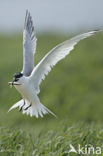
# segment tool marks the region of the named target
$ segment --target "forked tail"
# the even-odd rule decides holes
[[[41,103],[35,104],[31,104],[27,102],[28,101],[21,99],[23,100],[21,100],[15,104],[10,108],[8,112],[11,111],[11,110],[16,108],[19,107],[19,111],[22,111],[23,114],[26,114],[32,116],[30,117],[35,116],[37,119],[39,116],[40,115],[42,117],[46,114],[50,113],[51,114],[55,117],[57,116],[42,104]]]

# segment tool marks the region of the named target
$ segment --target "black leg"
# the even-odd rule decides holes
[[[32,106],[32,103],[30,103],[30,105],[23,110],[26,110]]]
[[[19,111],[23,111],[22,110],[25,104],[25,100],[24,99],[24,104],[20,107]]]

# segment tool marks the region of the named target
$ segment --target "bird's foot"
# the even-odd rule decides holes
[[[32,106],[31,102],[30,105],[23,110],[26,110]]]
[[[25,105],[25,101],[24,99],[24,103],[19,109],[19,111],[23,111],[22,110]]]

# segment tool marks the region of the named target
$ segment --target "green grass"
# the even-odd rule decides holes
[[[18,156],[23,155],[32,155],[36,156],[40,155],[51,156],[67,156],[69,149],[70,142],[75,148],[79,144],[83,145],[82,146],[91,144],[95,147],[98,146],[103,147],[103,81],[103,33],[99,33],[94,36],[84,40],[80,42],[70,54],[63,60],[56,65],[42,83],[41,86],[41,91],[39,95],[41,102],[55,113],[59,117],[56,119],[50,115],[47,115],[43,118],[35,119],[35,117],[31,118],[29,116],[23,115],[17,110],[7,113],[9,107],[21,99],[21,97],[18,92],[14,88],[10,89],[7,82],[12,80],[12,75],[16,72],[22,70],[22,36],[0,36],[0,128],[0,156],[3,155],[11,156],[18,155]],[[38,35],[38,43],[36,55],[34,60],[35,64],[52,48],[57,44],[69,38],[68,37],[57,35],[45,35],[41,34],[43,35]]]
[[[0,141],[1,139],[0,144],[1,149],[0,150],[2,154],[9,155],[13,155],[17,156],[24,155],[42,155],[49,156],[47,155],[54,156],[67,156],[69,152],[68,152],[70,148],[68,144],[72,144],[76,149],[78,144],[79,144],[83,147],[85,147],[85,145],[93,145],[93,147],[101,147],[101,146],[103,142],[102,137],[103,139],[103,130],[100,129],[103,128],[99,126],[101,125],[96,125],[96,127],[92,124],[88,126],[88,125],[81,123],[83,124],[74,124],[70,127],[66,125],[63,125],[62,121],[59,125],[63,128],[61,130],[60,127],[56,128],[55,130],[53,129],[50,130],[45,133],[45,130],[40,133],[40,134],[35,136],[30,134],[28,131],[28,133],[20,130],[8,129],[1,128],[0,131]]]

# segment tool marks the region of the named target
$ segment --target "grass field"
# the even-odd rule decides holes
[[[16,72],[22,70],[22,37],[14,35],[12,36],[8,36],[0,35],[0,155],[15,156],[26,156],[30,155],[39,156],[66,156],[76,154],[72,153],[69,154],[70,144],[74,145],[74,147],[77,147],[79,143],[81,146],[90,145],[90,144],[97,148],[97,146],[101,147],[103,153],[103,33],[99,33],[94,36],[84,40],[80,42],[70,54],[63,60],[56,65],[42,83],[41,86],[41,91],[39,95],[41,102],[56,114],[59,117],[56,119],[50,115],[47,115],[43,118],[35,119],[35,117],[31,118],[25,115],[23,115],[17,110],[7,113],[9,107],[21,99],[21,97],[18,92],[14,88],[10,89],[8,86],[8,82],[12,80],[12,75]],[[35,58],[35,64],[52,48],[57,44],[69,38],[64,36],[56,35],[43,34],[41,35],[37,35],[38,39],[38,43],[37,50]]]

